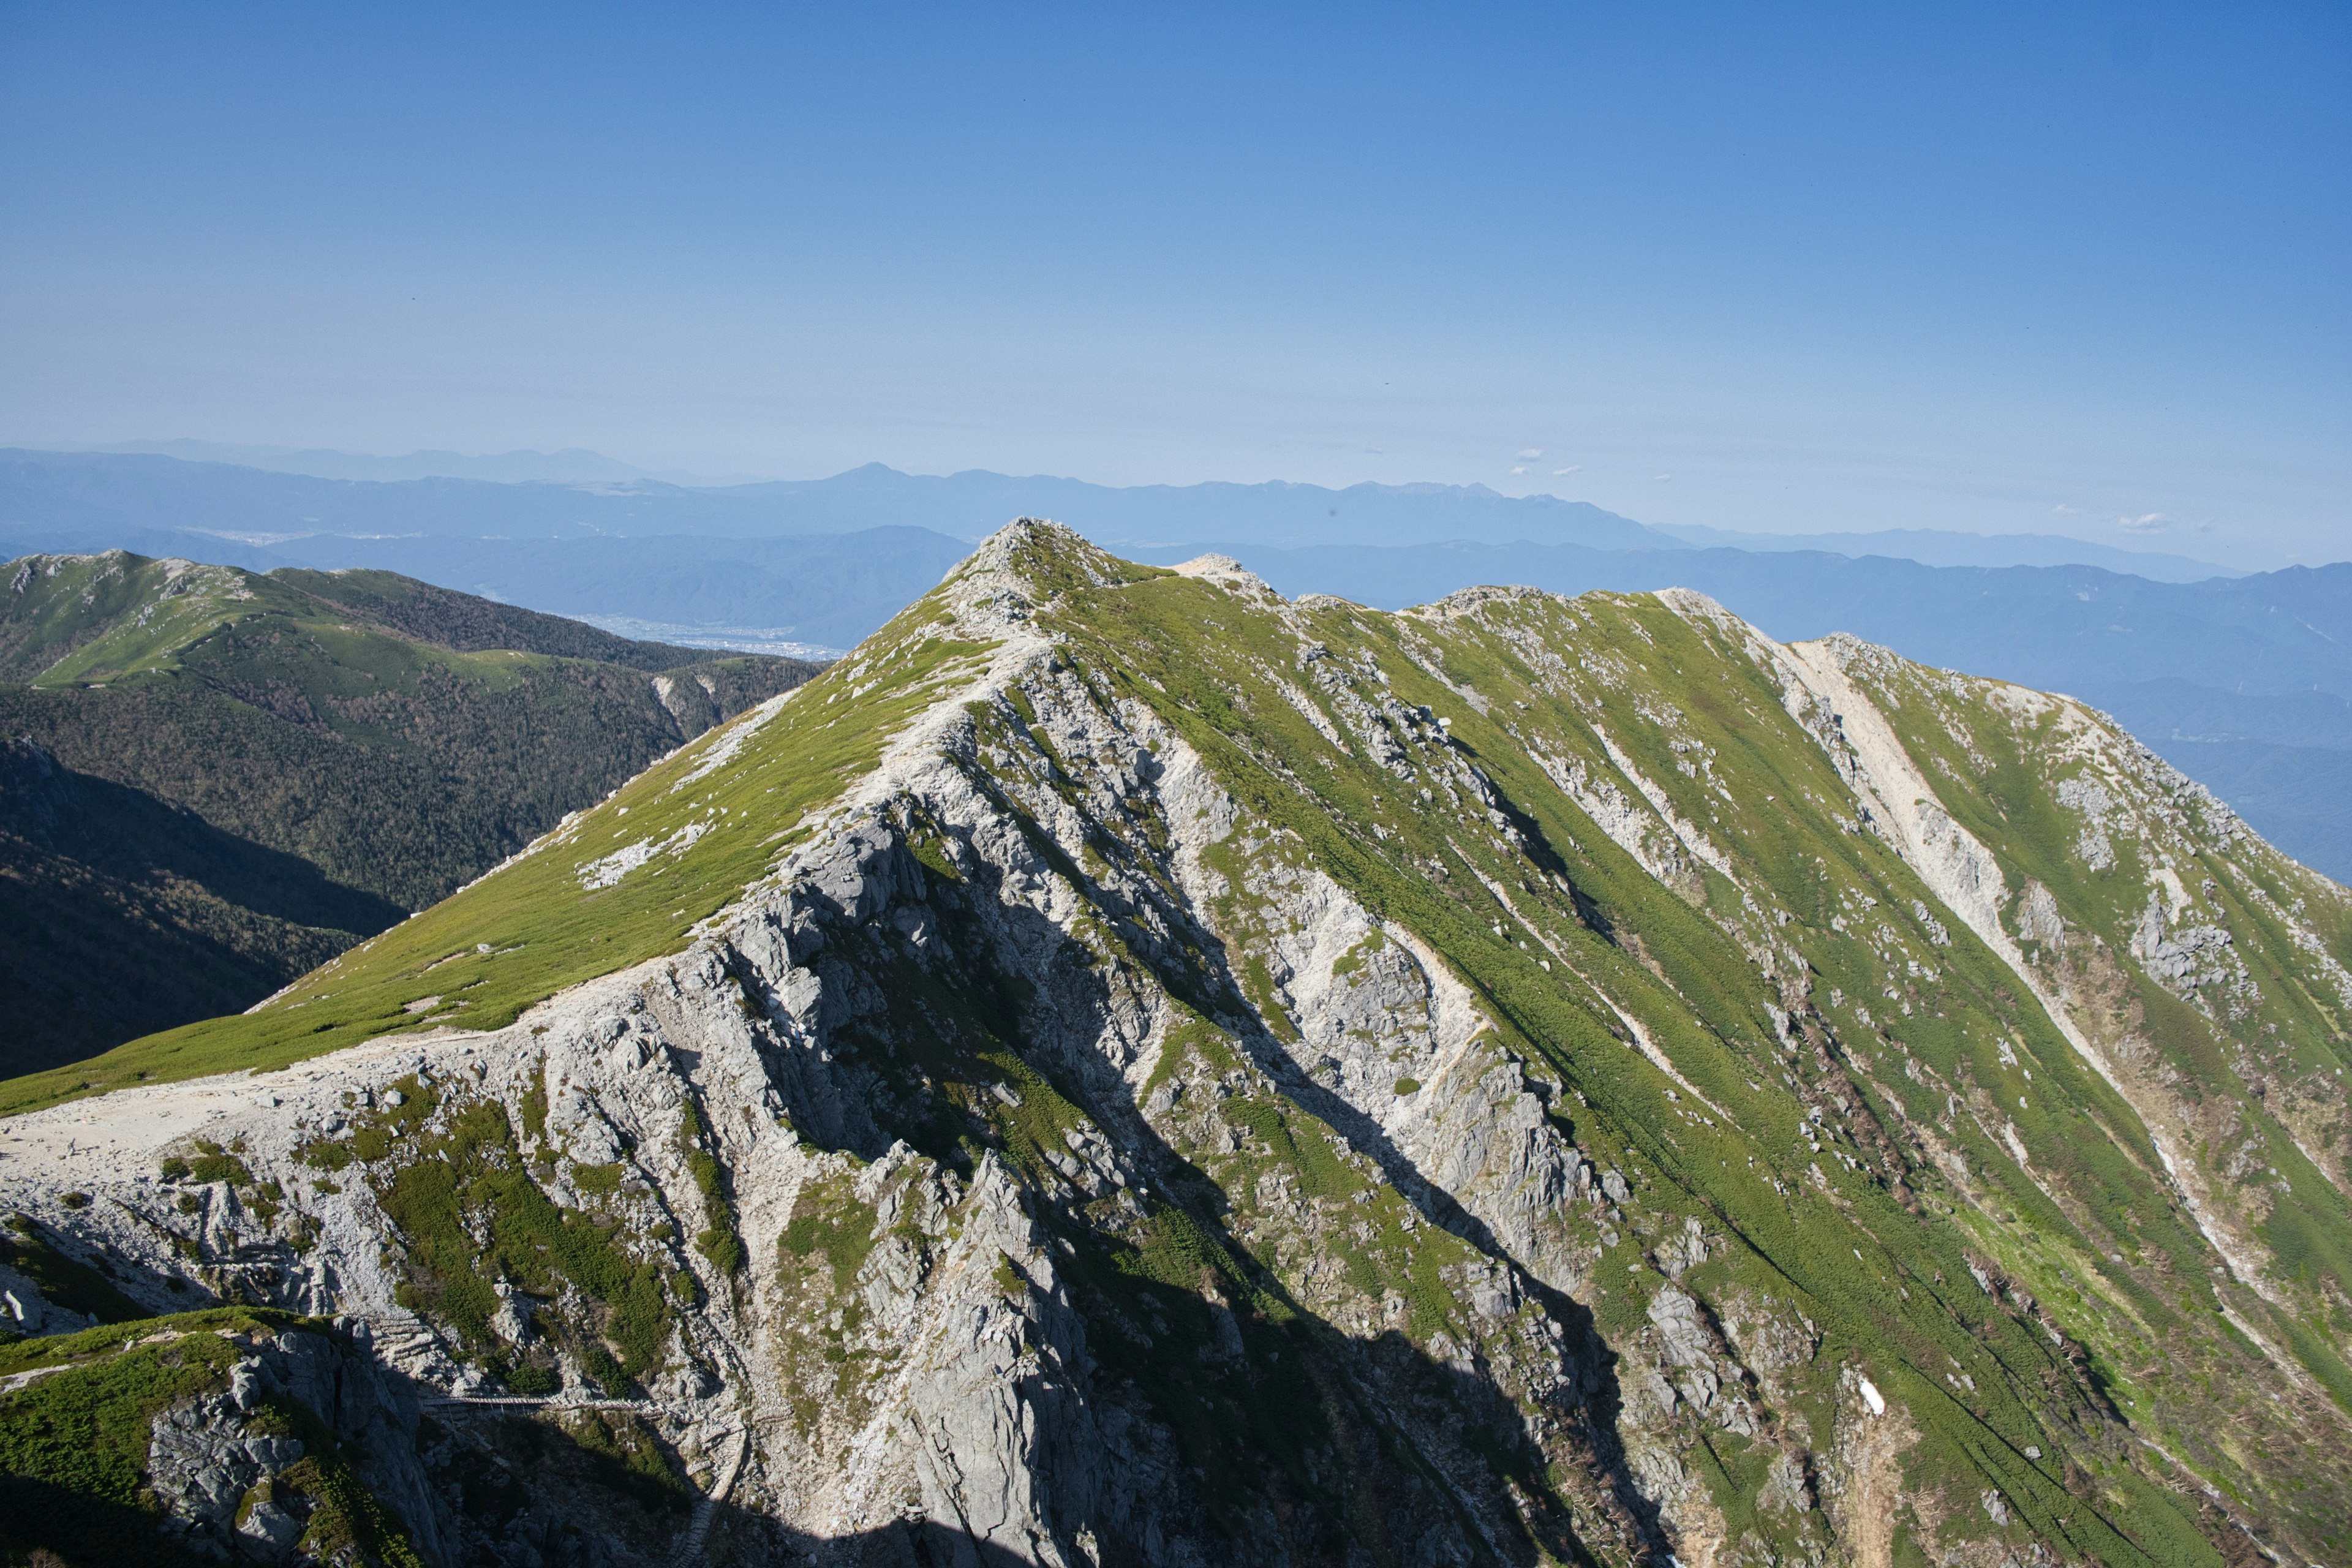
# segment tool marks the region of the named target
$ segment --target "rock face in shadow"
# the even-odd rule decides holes
[[[2158,905],[2136,885],[2099,936],[2067,806],[2008,837],[1921,738],[1920,714],[1997,766],[1993,711],[2114,767],[2097,823],[2115,866],[2164,832],[2231,826],[2053,699],[1925,683],[1859,644],[1780,650],[1693,595],[1622,605],[1486,591],[1403,617],[1282,601],[1226,562],[1150,574],[1033,523],[1006,531],[905,621],[792,700],[837,712],[938,638],[976,650],[900,720],[879,760],[801,811],[774,810],[815,731],[745,724],[607,808],[651,851],[620,864],[594,812],[541,843],[588,912],[746,830],[769,846],[761,873],[680,939],[484,1029],[395,1034],[268,1072],[127,1087],[0,1121],[0,1200],[144,1311],[222,1300],[323,1316],[419,1409],[399,1474],[370,1485],[425,1562],[1013,1564],[2217,1562],[2253,1539],[2323,1542],[2350,1449],[2326,1357],[2290,1332],[2326,1319],[2326,1289],[2283,1268],[2184,1134],[2156,1064],[2189,1026],[2225,1027],[2248,951],[2325,984],[2344,935],[2315,879],[2235,839],[2194,892],[2178,848]],[[2126,1301],[2200,1377],[2222,1363],[2299,1425],[2258,1463],[2151,1424],[2189,1385],[2137,1351]],[[2220,906],[2220,876],[2303,891],[2284,943]],[[2203,1499],[2189,1466],[2230,1464],[2243,1489],[2301,1485],[2304,1499],[2258,1517]],[[338,991],[373,983],[364,948],[261,1016],[331,1019]],[[498,949],[457,943],[415,966],[419,1016]],[[2211,1290],[2244,1339],[2165,1316],[2215,1260],[2235,1275]],[[624,941],[615,924],[550,920],[532,940]],[[2298,1076],[2278,1115],[2316,1126],[2320,1085]],[[2211,980],[2163,956],[2210,924]],[[2208,1432],[2242,1417],[2224,1386]]]

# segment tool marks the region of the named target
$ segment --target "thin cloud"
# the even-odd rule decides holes
[[[1515,466],[1509,470],[1512,475],[1524,475],[1528,471],[1527,464]]]
[[[1530,461],[1538,459],[1544,455],[1541,449],[1530,448],[1522,450],[1517,455],[1520,459]]]
[[[2063,504],[2053,505],[2052,510],[2053,514],[2067,515],[2077,514],[2078,509]]]
[[[1654,476],[1654,479],[1660,481],[1670,481],[1674,476],[1670,473],[1662,473],[1657,475]]]
[[[1581,470],[1581,465],[1574,465],[1552,470],[1553,477],[1560,477],[1578,472]]]
[[[2153,512],[2134,517],[2118,517],[2116,525],[2126,532],[2147,533],[2162,531],[2168,526],[2168,515],[2158,512]]]

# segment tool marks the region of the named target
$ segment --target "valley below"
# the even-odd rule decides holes
[[[142,1035],[250,1005],[339,952],[447,895],[709,725],[807,678],[816,664],[630,641],[582,625],[373,571],[268,574],[112,552],[10,562],[0,607],[0,995],[11,1024],[0,1044],[0,1072],[19,1073],[74,1060]]]

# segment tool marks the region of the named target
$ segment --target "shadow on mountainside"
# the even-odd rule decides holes
[[[1612,1358],[1581,1305],[1522,1276],[1522,1286],[1560,1331],[1568,1378],[1549,1390],[1544,1417],[1570,1436],[1546,1454],[1477,1352],[1448,1362],[1391,1328],[1350,1330],[1306,1310],[1227,1222],[1232,1203],[1212,1175],[1160,1136],[1100,1042],[1120,1038],[1139,976],[1105,963],[982,870],[968,879],[941,875],[890,827],[845,837],[858,893],[846,903],[800,889],[824,941],[805,961],[824,980],[823,1051],[771,1047],[771,1075],[803,1137],[874,1161],[898,1142],[968,1173],[992,1146],[1015,1168],[1079,1329],[1066,1392],[1027,1401],[1043,1427],[1019,1454],[1065,1558],[1144,1562],[1163,1530],[1207,1561],[1381,1565],[1432,1561],[1592,1561],[1592,1549],[1664,1563],[1668,1550],[1654,1510],[1634,1488],[1613,1429],[1620,1398]],[[753,1506],[761,1472],[747,1469],[743,1500],[705,1506],[652,1425],[632,1413],[572,1412],[530,1419],[443,1407],[426,1412],[415,1439],[449,1565],[662,1564],[699,1528],[698,1562],[1004,1568],[1034,1555],[982,1544],[956,1518],[918,1518],[829,1541],[789,1529]],[[1129,952],[1160,986],[1222,1023],[1292,1104],[1326,1122],[1372,1162],[1423,1221],[1502,1257],[1495,1239],[1346,1102],[1314,1084],[1258,1024],[1221,942],[1172,902],[1151,911],[1129,903],[1065,858],[1061,869],[1120,929]],[[1143,1215],[1064,1182],[966,1105],[985,1104],[1009,1055],[1103,1131],[1166,1204]],[[1141,1228],[1180,1213],[1194,1274],[1140,1268]],[[289,1251],[278,1268],[239,1268],[255,1295],[292,1294],[304,1273]],[[1067,1486],[1060,1466],[1072,1449],[1088,1457],[1094,1491]],[[757,1429],[768,1451],[807,1440],[777,1425]],[[415,1398],[445,1394],[385,1369]],[[754,999],[761,977],[736,963]]]
[[[217,1568],[218,1560],[202,1555],[160,1533],[156,1515],[134,1504],[50,1480],[16,1474],[0,1475],[0,1554],[7,1563],[53,1568]]]
[[[1024,1190],[1033,1215],[1066,1248],[1055,1260],[1101,1372],[1091,1397],[1144,1408],[1175,1438],[1202,1489],[1200,1517],[1229,1531],[1279,1518],[1296,1561],[1381,1560],[1402,1521],[1423,1510],[1496,1562],[1589,1558],[1519,1409],[1486,1376],[1434,1358],[1398,1331],[1361,1339],[1309,1312],[1226,1226],[1230,1200],[1211,1175],[1167,1143],[1136,1104],[1136,1090],[1093,1043],[1120,1034],[1118,977],[1051,921],[997,886],[993,868],[949,878],[888,832],[851,837],[856,893],[846,904],[804,883],[797,893],[821,919],[824,945],[811,957],[828,997],[880,999],[890,1021],[838,1011],[819,1023],[832,1059],[790,1049],[769,1053],[796,1130],[813,1142],[877,1160],[897,1142],[969,1173],[975,1139],[1019,1158],[989,1123],[957,1104],[984,1103],[1002,1073],[985,1056],[1009,1050],[1099,1128],[1200,1232],[1212,1250],[1192,1291],[1150,1290],[1087,1195],[1034,1171]],[[1371,1121],[1313,1082],[1256,1021],[1220,940],[1171,903],[1146,913],[1055,850],[1045,855],[1111,923],[1159,986],[1225,1027],[1292,1102],[1343,1136],[1430,1223],[1507,1260],[1493,1234],[1427,1180]],[[1614,1430],[1620,1402],[1613,1359],[1583,1305],[1525,1275],[1520,1285],[1559,1329],[1568,1381],[1547,1415],[1569,1434],[1582,1505],[1621,1538],[1611,1544],[1664,1562],[1668,1548],[1654,1508],[1636,1489]],[[738,978],[757,991],[760,977],[738,964]],[[1249,1306],[1273,1302],[1282,1321]],[[1051,844],[1032,824],[1032,847]]]
[[[0,1005],[12,1021],[0,1054],[0,1077],[12,1077],[81,1059],[134,1037],[197,1019],[242,1010],[353,943],[400,921],[406,912],[383,898],[335,882],[305,859],[235,837],[139,790],[73,770],[29,741],[0,741]]]

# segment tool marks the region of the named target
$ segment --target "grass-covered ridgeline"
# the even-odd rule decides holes
[[[1797,1099],[1761,1077],[1783,1070],[1767,1009],[1780,1002],[1725,930],[1642,868],[1570,804],[1526,754],[1530,742],[1557,756],[1600,752],[1588,716],[1544,691],[1501,639],[1408,647],[1420,627],[1338,606],[1313,611],[1305,636],[1341,659],[1370,653],[1402,707],[1454,721],[1421,722],[1420,749],[1441,763],[1402,777],[1362,754],[1342,755],[1272,682],[1295,669],[1301,637],[1243,599],[1195,580],[1169,577],[1066,600],[1053,623],[1070,638],[1079,670],[1111,696],[1141,699],[1204,752],[1242,801],[1375,910],[1417,932],[1484,995],[1518,1053],[1554,1072],[1591,1114],[1576,1118],[1597,1154],[1648,1174],[1642,1195],[1664,1229],[1692,1215],[1739,1236],[1748,1286],[1796,1289],[1829,1335],[1825,1358],[1853,1357],[1944,1430],[1922,1460],[1961,1485],[1990,1473],[2040,1527],[2074,1512],[2063,1479],[2021,1458],[2084,1391],[2050,1344],[1971,1285],[1963,1232],[1917,1221],[1892,1194],[1888,1173],[1836,1165],[1812,1182]],[[1610,693],[1627,720],[1668,700],[1767,728],[1747,739],[1728,789],[1785,797],[1843,793],[1827,760],[1789,720],[1761,674],[1688,645],[1696,634],[1662,608],[1643,632],[1669,643],[1651,668],[1695,664],[1724,685],[1703,691]],[[1518,815],[1521,842],[1542,842],[1560,871],[1530,876],[1530,855],[1499,835],[1491,806],[1465,809],[1435,791],[1448,760],[1475,761]],[[1690,1103],[1622,1040],[1622,1026],[1566,973],[1578,972],[1649,1025],[1654,1039],[1728,1121],[1695,1122]],[[1908,879],[1883,842],[1816,826],[1811,837],[1858,885]],[[1912,1369],[1948,1362],[1975,1368],[1988,1397],[1980,1414]],[[2196,1535],[2159,1507],[2151,1541],[2158,1560],[2202,1561]],[[2133,1552],[2110,1528],[2077,1520],[2080,1546],[2109,1559]],[[1607,647],[1634,633],[1552,625],[1538,642],[1556,648],[1575,634]],[[1774,813],[1783,863],[1794,856],[1787,813]],[[2128,1465],[2110,1483],[2153,1500]],[[1720,811],[1694,797],[1683,813],[1709,823]],[[1478,691],[1487,714],[1452,689]],[[1606,700],[1591,716],[1612,730]]]
[[[972,671],[972,647],[936,637],[932,610],[919,605],[836,669],[665,758],[530,853],[328,963],[251,1015],[211,1019],[136,1041],[84,1063],[0,1085],[0,1115],[104,1088],[242,1068],[268,1069],[392,1031],[450,1023],[494,1028],[568,985],[681,947],[694,925],[730,902],[772,866],[803,815],[829,802],[875,765],[889,736]],[[647,855],[606,886],[583,868],[635,847]],[[703,771],[723,747],[728,760]]]
[[[1780,682],[1724,628],[1645,596],[1497,597],[1466,615],[1391,617],[1321,601],[1285,626],[1275,608],[1189,578],[1159,577],[1068,595],[1052,620],[1104,695],[1143,700],[1204,752],[1238,795],[1367,903],[1415,930],[1483,994],[1529,1058],[1552,1064],[1633,1163],[1669,1178],[1682,1205],[1735,1228],[1757,1268],[1801,1286],[1853,1354],[1895,1352],[1886,1374],[1947,1430],[1937,1451],[1999,1481],[2039,1523],[2071,1517],[2084,1548],[2097,1551],[2064,1466],[2021,1458],[2064,1407],[2116,1401],[2194,1470],[2245,1499],[2344,1486],[2341,1395],[2307,1434],[2270,1430],[2269,1389],[2295,1384],[2230,1328],[2222,1309],[2262,1314],[2325,1389],[2341,1385],[2324,1342],[2243,1289],[2214,1289],[2211,1250],[2169,1186],[2138,1116],[2074,1050],[2002,963],[1945,911],[1883,837],[1864,830],[1830,756],[1790,717]],[[1399,773],[1335,747],[1297,707],[1324,698],[1302,671],[1307,644],[1380,674],[1424,756],[1475,764],[1505,803],[1448,799],[1438,766]],[[1616,779],[1610,747],[1730,867],[1692,876],[1682,898],[1614,844],[1554,783],[1563,760]],[[2116,1521],[2158,1559],[2203,1553],[2184,1506],[2159,1505],[2132,1466],[2111,1455],[2101,1484],[2140,1501]],[[1723,1118],[1699,1110],[1622,1042],[1623,1028],[1562,970],[1580,973],[1636,1017]],[[2325,958],[2283,942],[2264,958],[2326,994]],[[2295,1186],[2340,1221],[2342,1206],[2315,1171]],[[1973,1369],[1974,1391],[1916,1368]],[[1793,1006],[1790,1039],[1780,1043],[1770,1012]],[[1528,876],[1549,854],[1561,873]],[[2055,797],[2046,764],[2036,800]],[[2200,1408],[2217,1391],[2227,1417]]]

